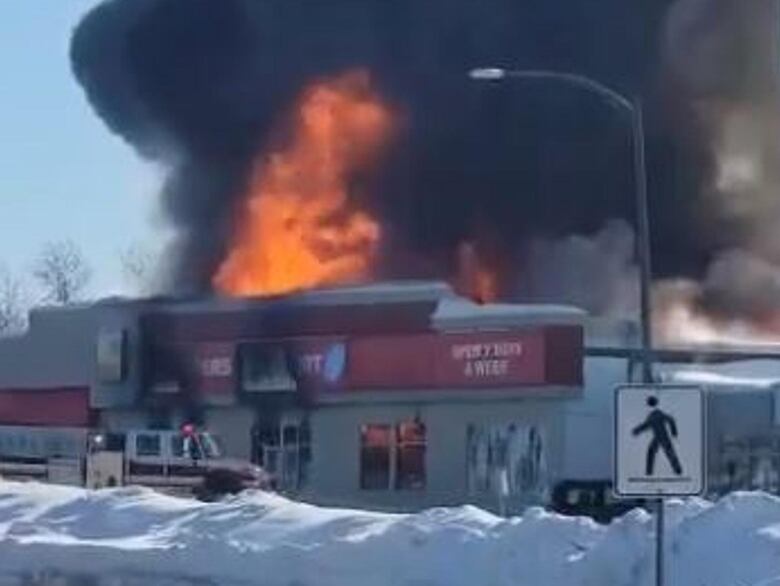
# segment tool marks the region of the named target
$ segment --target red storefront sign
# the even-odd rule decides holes
[[[441,389],[489,389],[535,387],[581,387],[583,354],[582,329],[576,326],[552,326],[502,332],[438,333],[352,337],[347,339],[333,338],[310,338],[267,340],[247,343],[268,348],[266,359],[273,355],[269,350],[279,351],[279,364],[260,360],[257,365],[261,368],[255,375],[268,378],[270,386],[265,390],[276,392],[283,390],[300,392],[310,400],[319,395],[379,390],[386,391],[421,391]],[[209,342],[178,349],[177,356],[188,356],[184,386],[193,385],[193,390],[207,401],[233,401],[237,391],[257,391],[250,386],[252,379],[240,380],[237,363],[254,359],[251,352],[238,359],[236,343]],[[291,388],[274,387],[283,374],[290,382]]]
[[[289,346],[294,360],[297,380],[300,388],[307,391],[327,390],[333,390],[344,387],[347,381],[347,345],[343,339],[310,339],[296,341]]]
[[[194,352],[194,359],[195,383],[198,390],[201,394],[226,398],[231,397],[236,389],[236,372],[235,345],[230,343],[212,342],[197,345]]]
[[[526,333],[476,334],[444,335],[437,338],[435,344],[436,349],[434,358],[436,387],[478,387],[483,386],[494,387],[539,384],[545,384],[545,339],[542,331],[534,331]]]
[[[352,339],[349,348],[349,387],[354,390],[367,389],[395,389],[494,388],[536,385],[580,385],[582,350],[580,337],[574,329],[540,328],[497,333],[430,334]],[[578,335],[560,336],[562,332]],[[563,339],[568,343],[560,344],[559,339]]]

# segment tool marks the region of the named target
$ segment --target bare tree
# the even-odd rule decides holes
[[[33,274],[43,289],[44,297],[47,302],[59,304],[69,304],[81,298],[91,277],[91,271],[81,251],[71,240],[46,243],[35,265]]]
[[[151,294],[154,288],[154,283],[156,263],[155,255],[148,249],[136,244],[129,247],[120,253],[120,260],[124,277],[130,287],[139,295]]]
[[[0,265],[0,336],[15,333],[25,328],[25,321],[26,307],[24,289],[20,280],[14,277],[6,267]]]

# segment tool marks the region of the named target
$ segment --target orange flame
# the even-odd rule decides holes
[[[354,209],[350,199],[349,183],[356,171],[363,171],[376,159],[390,138],[392,118],[389,110],[372,91],[367,73],[358,71],[317,83],[304,92],[294,114],[290,144],[256,163],[241,223],[232,247],[213,278],[214,285],[221,292],[237,295],[273,295],[326,284],[360,281],[369,277],[381,234],[381,227],[367,212]]]
[[[479,303],[488,303],[496,300],[498,296],[498,281],[497,274],[494,268],[488,266],[478,253],[475,245],[470,242],[462,242],[458,249],[458,267],[457,288],[460,293]]]

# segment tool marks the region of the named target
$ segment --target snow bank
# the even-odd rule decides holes
[[[222,503],[206,504],[159,495],[147,489],[129,488],[92,492],[71,488],[30,484],[0,483],[0,584],[65,584],[158,585],[200,584],[282,586],[547,586],[649,586],[652,581],[652,519],[646,512],[635,510],[606,528],[582,518],[566,518],[532,508],[522,517],[505,520],[472,507],[435,509],[414,515],[396,515],[317,507],[291,502],[273,494],[249,493]],[[668,584],[720,586],[780,584],[780,499],[753,492],[732,495],[714,505],[697,500],[669,504]],[[52,576],[76,577],[56,580]]]

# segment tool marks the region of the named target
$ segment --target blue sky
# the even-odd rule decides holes
[[[0,262],[19,275],[29,275],[30,268],[44,241],[71,239],[81,248],[92,267],[93,277],[89,293],[94,296],[121,292],[125,286],[119,259],[119,252],[132,244],[155,249],[163,239],[163,226],[156,213],[157,195],[161,175],[159,169],[140,159],[128,145],[110,132],[94,114],[70,71],[68,47],[71,32],[81,16],[99,0],[7,0],[0,5],[0,134]]]

